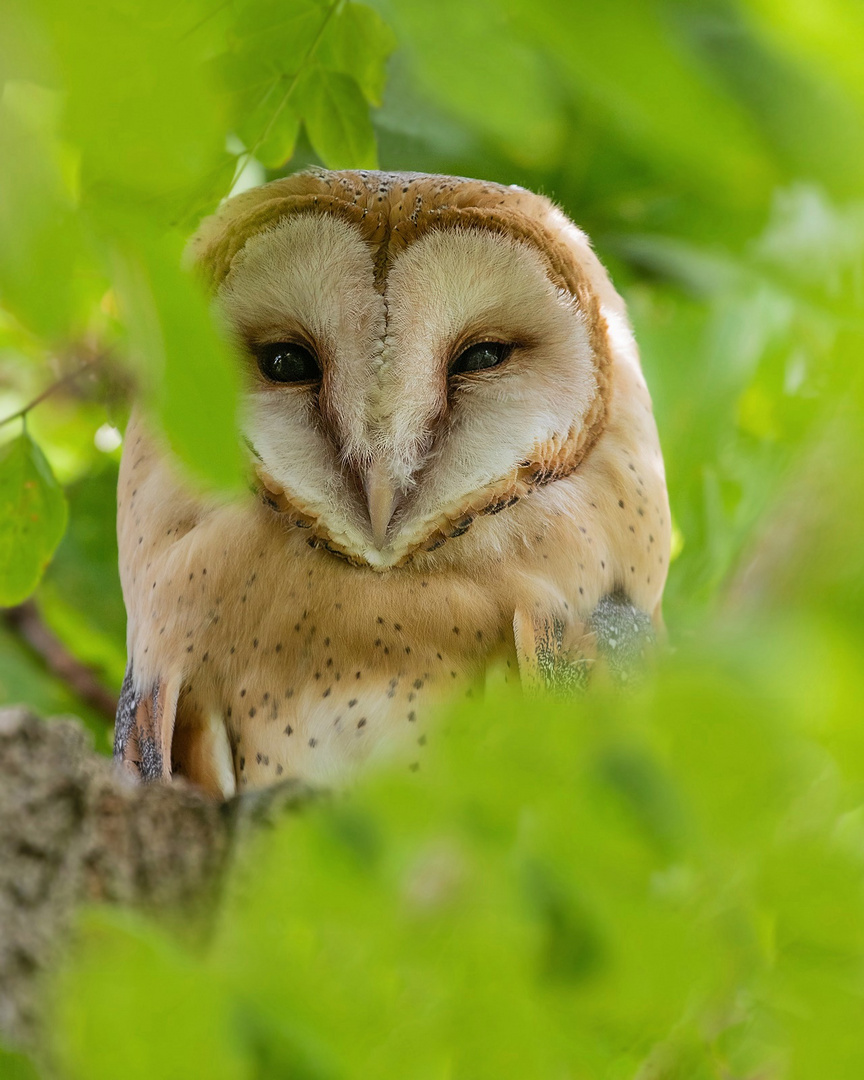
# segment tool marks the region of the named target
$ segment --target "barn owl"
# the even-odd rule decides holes
[[[314,169],[242,193],[201,225],[190,250],[237,345],[243,376],[242,423],[251,480],[248,498],[228,502],[194,492],[136,412],[127,429],[117,497],[121,577],[128,614],[128,665],[116,724],[115,755],[145,780],[181,773],[217,797],[295,777],[316,784],[341,783],[365,761],[400,743],[418,768],[434,707],[454,692],[468,693],[494,665],[532,688],[581,686],[594,672],[622,673],[621,655],[658,633],[670,545],[670,519],[658,433],[625,307],[583,233],[548,199],[517,187],[450,177]]]

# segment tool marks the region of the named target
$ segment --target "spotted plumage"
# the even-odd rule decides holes
[[[164,449],[135,414],[127,430],[118,496],[121,574],[129,618],[129,668],[117,724],[117,754],[144,777],[180,772],[219,795],[288,778],[337,783],[365,761],[398,745],[424,746],[436,702],[471,689],[497,663],[533,687],[581,687],[599,664],[620,677],[618,657],[636,655],[657,632],[669,551],[669,517],[663,467],[651,406],[623,303],[579,230],[549,200],[520,189],[449,177],[313,170],[239,195],[201,226],[191,250],[237,340],[244,376],[243,423],[255,493],[231,504],[206,498],[187,487]],[[609,625],[633,638],[620,652],[606,640]]]

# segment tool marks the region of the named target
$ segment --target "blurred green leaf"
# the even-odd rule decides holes
[[[83,193],[94,212],[105,202],[130,210],[176,203],[218,159],[224,144],[223,126],[201,63],[196,38],[185,33],[194,12],[205,12],[203,5],[180,6],[159,0],[142,7],[105,0],[88,0],[77,8],[75,17],[70,19],[64,5],[53,0],[40,0],[40,8],[50,29],[53,50],[66,93],[64,133],[80,150]],[[94,62],[93,43],[98,41],[98,62]]]
[[[102,673],[107,684],[119,692],[126,665],[125,635],[126,617],[120,585],[115,521],[116,511],[117,466],[107,461],[102,469],[89,472],[66,488],[66,495],[69,505],[69,525],[41,584],[36,598],[42,615],[48,625],[62,640],[74,643],[77,657]]]
[[[220,333],[199,283],[180,268],[180,246],[170,237],[162,242],[139,243],[136,249],[117,247],[113,253],[119,303],[127,326],[130,351],[151,391],[151,400],[163,432],[173,450],[193,473],[210,485],[227,489],[239,487],[243,480],[242,463],[236,417],[239,368],[227,339]]]
[[[31,1059],[22,1054],[4,1050],[0,1046],[0,1075],[6,1080],[39,1080],[39,1073]]]
[[[155,940],[130,918],[101,914],[84,923],[76,950],[82,961],[76,968],[75,981],[61,997],[57,1008],[55,1049],[66,1076],[83,1080],[114,1080],[119,1074],[132,1080],[158,1076],[170,1080],[187,1080],[191,1076],[205,1076],[214,1080],[239,1080],[253,1075],[238,1053],[221,988],[211,977],[169,943]],[[110,984],[103,976],[112,969],[117,980]]]
[[[62,176],[62,154],[51,139],[58,106],[56,95],[33,84],[7,83],[0,99],[0,159],[4,164],[0,172],[0,302],[26,325],[52,342],[60,337],[80,319],[75,298],[81,284],[78,276],[82,240],[80,226]]]
[[[550,71],[548,60],[543,54],[530,27],[542,13],[542,7],[517,4],[497,4],[487,0],[468,4],[455,0],[440,0],[433,13],[410,0],[393,0],[381,7],[401,38],[426,94],[458,118],[480,130],[520,163],[550,164],[565,137],[565,116],[561,94]],[[523,18],[529,24],[527,34],[522,24]]]
[[[43,663],[16,634],[4,625],[0,627],[0,700],[5,704],[24,704],[38,714],[46,717],[70,714],[80,718],[88,729],[96,749],[103,754],[111,754],[113,740],[104,716],[78,699],[70,687],[58,677],[46,671]],[[66,640],[73,654],[78,635],[76,626],[75,632]]]
[[[864,49],[864,15],[859,5],[838,0],[824,0],[817,5],[801,0],[753,0],[747,5],[749,17],[758,23],[763,32],[791,47],[797,55],[804,57],[815,66],[823,78],[837,79],[854,98],[859,107],[859,124],[864,115],[864,85],[861,78],[860,58]]]
[[[688,57],[685,41],[677,40],[673,21],[664,17],[664,6],[640,0],[612,0],[601,7],[581,4],[578,18],[572,18],[572,7],[560,0],[533,6],[521,6],[526,31],[535,33],[563,67],[579,93],[584,93],[591,105],[602,110],[604,118],[647,157],[662,160],[665,168],[681,168],[685,182],[698,183],[702,197],[728,203],[762,202],[777,178],[776,170],[751,119]],[[717,153],[723,156],[723,169],[717,170]],[[706,127],[711,130],[711,139],[705,138]]]
[[[253,842],[237,869],[214,943],[203,957],[179,952],[160,929],[139,927],[133,963],[126,931],[113,916],[91,917],[84,947],[62,980],[77,990],[57,1036],[79,1062],[98,1056],[120,1069],[129,1052],[122,1029],[88,1020],[123,1014],[134,991],[143,1031],[149,1031],[181,987],[208,986],[208,994],[196,993],[197,1031],[223,1023],[221,1038],[258,1074],[316,1078],[382,1076],[493,1078],[501,1075],[706,1077],[755,1076],[793,1053],[792,1077],[841,1076],[863,1051],[844,1031],[860,1001],[859,970],[864,957],[864,848],[859,797],[844,787],[820,736],[805,721],[826,697],[849,704],[861,690],[860,670],[852,664],[823,670],[819,695],[802,694],[810,678],[796,630],[774,628],[778,648],[753,667],[752,643],[707,642],[671,663],[630,699],[598,691],[579,705],[535,703],[527,733],[524,700],[511,692],[450,711],[450,724],[435,724],[420,773],[389,767],[337,800],[318,802]],[[119,1003],[105,999],[124,970],[147,972]],[[175,1039],[166,1028],[161,1049],[170,1055]],[[853,795],[854,822],[844,813],[845,797]]]
[[[63,493],[40,449],[26,432],[0,448],[0,605],[10,606],[22,602],[34,590],[63,534],[67,517],[67,507]]]

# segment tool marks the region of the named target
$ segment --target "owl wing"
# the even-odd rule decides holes
[[[656,634],[651,616],[638,608],[621,591],[605,595],[586,619],[576,621],[554,612],[516,610],[514,617],[514,637],[521,681],[528,691],[568,695],[584,689],[596,669],[600,668],[616,683],[626,683],[639,673],[656,641]]]
[[[179,682],[158,682],[148,687],[136,686],[131,658],[121,688],[115,725],[114,758],[142,781],[152,781],[169,778],[171,774],[171,746],[179,693]]]
[[[655,620],[646,612],[638,607],[620,590],[602,597],[589,618],[588,625],[596,643],[597,656],[614,684],[623,685],[639,675],[657,645],[659,631],[662,635],[662,621],[655,629]],[[656,619],[660,618],[658,609]]]
[[[521,683],[530,692],[551,692],[557,694],[569,694],[586,688],[593,659],[590,640],[580,640],[585,636],[576,631],[557,613],[552,612],[517,610],[514,616],[514,636]]]

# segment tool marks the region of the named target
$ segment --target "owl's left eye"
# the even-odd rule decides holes
[[[499,342],[489,341],[473,345],[463,351],[451,365],[450,374],[465,374],[490,369],[499,365],[509,356],[513,349],[512,345]]]
[[[254,350],[260,371],[270,381],[280,383],[296,383],[318,380],[321,376],[321,369],[315,356],[308,348],[293,342],[279,342],[257,346]]]

